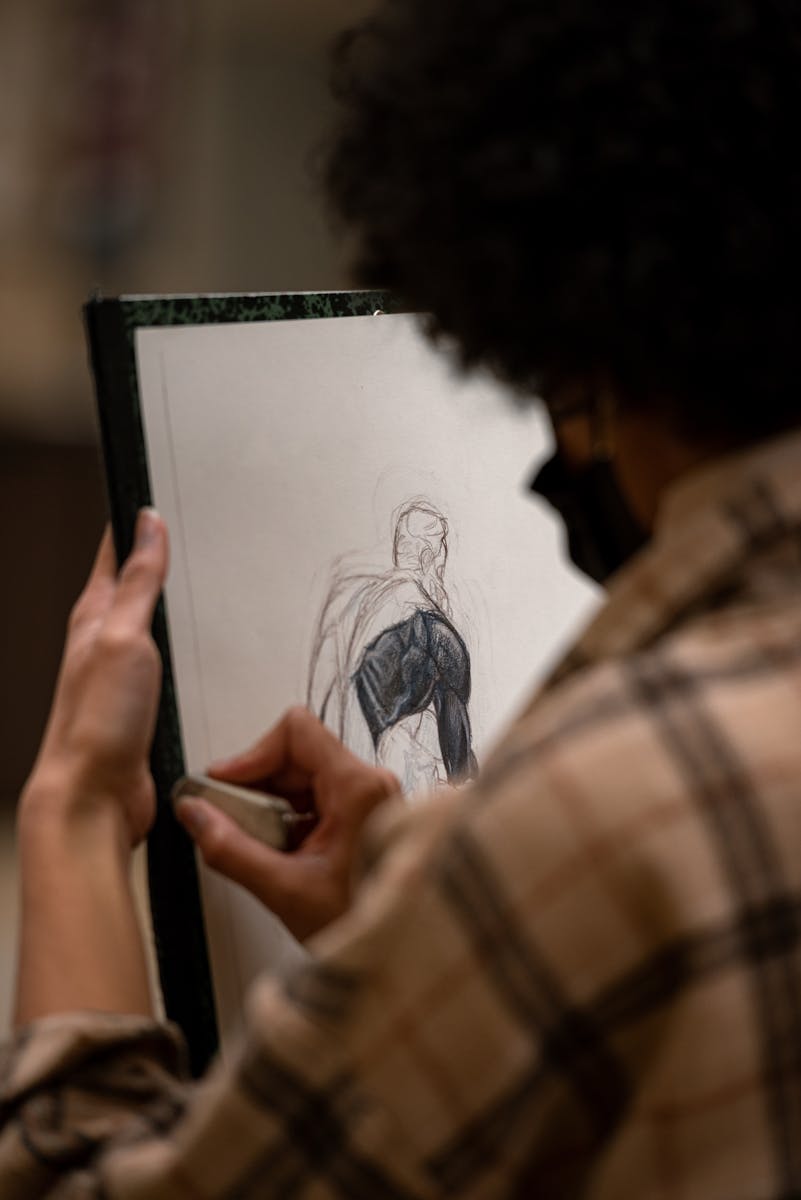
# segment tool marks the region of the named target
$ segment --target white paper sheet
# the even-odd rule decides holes
[[[556,522],[525,488],[535,466],[548,450],[548,438],[537,407],[522,412],[485,377],[462,378],[424,341],[411,317],[382,316],[140,330],[136,336],[140,390],[154,501],[170,525],[173,555],[166,600],[187,767],[194,770],[250,744],[292,703],[307,701],[316,632],[333,584],[356,611],[365,580],[380,580],[372,622],[362,622],[360,651],[391,621],[404,622],[416,586],[432,601],[421,606],[444,615],[440,627],[452,625],[470,660],[470,746],[480,765],[492,743],[595,601],[595,593],[565,563]],[[202,869],[202,884],[218,1007],[224,1032],[234,1027],[249,980],[264,967],[280,971],[301,952],[280,926],[243,892]],[[413,730],[419,752],[436,751],[436,725],[429,716]],[[423,568],[415,566],[428,539],[432,549]],[[355,706],[349,727],[355,736],[361,710]],[[352,661],[339,664],[341,675],[353,676]],[[334,603],[327,615],[347,620]]]

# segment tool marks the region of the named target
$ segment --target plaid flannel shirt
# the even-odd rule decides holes
[[[247,1033],[238,1052],[197,1086],[182,1080],[180,1039],[174,1030],[141,1020],[80,1014],[46,1020],[23,1031],[6,1047],[0,1069],[0,1192],[5,1200],[43,1196],[151,1200],[157,1197],[262,1198],[565,1197],[790,1198],[801,1190],[801,436],[787,438],[679,484],[668,500],[652,543],[614,582],[607,605],[502,743],[470,794],[378,814],[369,833],[369,869],[352,912],[318,939],[314,961],[283,983],[264,979],[249,996]]]

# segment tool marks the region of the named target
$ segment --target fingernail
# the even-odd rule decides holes
[[[176,808],[177,815],[182,824],[193,838],[198,837],[208,822],[208,815],[202,805],[193,799],[183,798]]]
[[[143,547],[153,543],[160,531],[160,516],[154,508],[147,507],[140,510],[137,520],[135,540],[137,547]]]

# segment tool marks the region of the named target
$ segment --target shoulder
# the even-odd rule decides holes
[[[488,762],[487,778],[497,785],[503,777],[565,757],[575,763],[586,763],[598,787],[608,780],[618,786],[622,774],[636,774],[657,785],[653,752],[656,744],[675,756],[691,731],[681,726],[696,718],[694,732],[698,753],[711,753],[713,736],[730,739],[733,751],[750,752],[753,742],[777,750],[777,740],[768,736],[777,723],[787,736],[801,709],[801,613],[790,615],[780,608],[719,614],[694,622],[640,650],[594,663],[535,695]],[[784,736],[783,748],[796,754],[795,739]],[[622,760],[621,750],[631,755]]]
[[[639,652],[587,668],[536,699],[486,763],[470,819],[471,833],[497,871],[525,900],[527,918],[584,941],[594,927],[601,945],[629,948],[633,959],[644,945],[681,935],[685,923],[723,922],[744,900],[737,892],[742,880],[757,879],[760,896],[801,884],[800,866],[784,860],[783,846],[794,843],[801,760],[801,642],[779,613],[695,624]]]

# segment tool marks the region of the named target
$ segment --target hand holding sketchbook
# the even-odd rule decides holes
[[[217,1032],[235,1028],[248,984],[260,970],[287,971],[303,952],[280,923],[245,893],[196,862],[192,847],[174,817],[170,797],[176,780],[257,740],[291,704],[305,703],[362,758],[393,771],[419,799],[438,784],[471,774],[532,689],[532,669],[542,672],[594,602],[594,594],[564,563],[553,518],[531,501],[524,485],[550,447],[537,407],[510,406],[500,387],[483,377],[463,378],[420,335],[416,321],[376,292],[281,296],[142,298],[92,302],[87,313],[118,556],[127,554],[137,509],[153,502],[167,521],[173,544],[172,568],[154,630],[165,665],[163,699],[152,762],[160,809],[148,846],[151,907],[166,1011],[186,1032],[195,1070],[201,1070],[217,1045]],[[282,825],[272,810],[266,819],[277,837]]]

